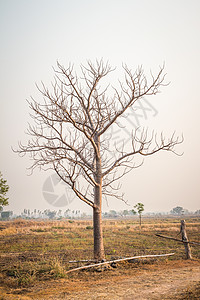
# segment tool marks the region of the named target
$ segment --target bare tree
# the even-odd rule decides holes
[[[94,258],[101,261],[104,257],[104,250],[102,228],[102,197],[112,196],[124,201],[123,195],[119,194],[120,185],[114,185],[125,174],[141,164],[136,164],[134,158],[139,155],[148,156],[162,150],[174,152],[175,145],[181,142],[174,134],[169,139],[165,139],[161,133],[159,140],[156,134],[148,134],[147,129],[139,133],[137,129],[130,134],[130,147],[123,145],[111,150],[111,135],[106,134],[113,125],[118,123],[130,107],[145,96],[154,95],[159,92],[160,87],[164,85],[165,74],[163,74],[164,67],[161,67],[156,77],[151,74],[149,82],[141,66],[134,73],[124,64],[123,69],[125,74],[123,82],[119,82],[118,88],[99,85],[104,83],[103,79],[113,70],[109,64],[101,60],[94,63],[88,61],[86,66],[81,66],[81,76],[77,75],[72,64],[67,69],[58,63],[51,89],[48,89],[42,82],[41,87],[36,86],[43,97],[42,104],[32,98],[28,101],[35,124],[29,126],[27,133],[33,138],[25,145],[20,143],[18,153],[23,154],[30,153],[33,160],[32,170],[37,167],[44,169],[53,169],[58,175],[73,191],[79,199],[93,208],[94,246]]]

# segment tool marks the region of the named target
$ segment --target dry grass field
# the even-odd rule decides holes
[[[63,220],[57,221],[19,220],[0,222],[0,279],[1,283],[0,292],[0,299],[134,299],[200,299],[200,246],[192,245],[193,261],[185,261],[184,245],[175,241],[158,238],[154,235],[158,233],[180,239],[180,219],[172,218],[144,218],[141,232],[138,223],[138,219],[133,219],[109,220],[103,220],[106,259],[110,260],[139,255],[174,253],[176,254],[167,258],[134,260],[130,262],[123,262],[110,266],[78,271],[66,274],[67,270],[81,265],[81,263],[68,263],[74,260],[93,260],[93,233],[91,220]],[[195,217],[186,219],[188,237],[192,241],[200,242],[200,219]]]

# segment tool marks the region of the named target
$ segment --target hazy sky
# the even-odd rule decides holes
[[[103,205],[104,210],[117,209],[131,209],[136,202],[143,202],[147,211],[168,211],[178,205],[193,211],[200,209],[200,159],[199,120],[200,102],[199,89],[200,67],[200,0],[103,0],[99,1],[91,0],[0,0],[0,17],[1,57],[0,80],[1,84],[0,95],[1,106],[0,113],[1,143],[0,170],[10,185],[9,198],[10,204],[8,208],[19,212],[26,208],[35,209],[54,209],[55,207],[47,203],[42,194],[44,181],[53,173],[36,171],[32,176],[27,176],[28,172],[26,168],[31,165],[28,157],[22,158],[12,152],[11,146],[16,147],[19,140],[24,142],[27,138],[24,132],[30,119],[28,106],[26,100],[32,95],[36,98],[41,99],[35,87],[35,82],[44,81],[48,87],[53,77],[53,67],[58,59],[64,65],[73,62],[77,68],[88,59],[104,58],[117,67],[115,77],[121,76],[121,65],[124,61],[133,69],[142,64],[147,73],[151,69],[155,72],[159,71],[159,66],[165,62],[165,68],[170,85],[162,89],[162,93],[154,97],[147,98],[154,108],[149,108],[147,119],[140,117],[140,125],[148,126],[158,131],[163,131],[167,137],[175,130],[178,135],[184,134],[184,143],[177,148],[178,153],[184,152],[183,156],[179,157],[167,152],[162,153],[146,158],[144,165],[140,168],[133,171],[122,180],[123,190],[130,206],[115,200]],[[92,209],[78,200],[74,200],[71,204],[62,209],[80,209],[88,212]]]

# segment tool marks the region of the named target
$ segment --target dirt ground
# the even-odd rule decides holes
[[[174,261],[162,262],[158,264],[141,265],[141,267],[132,270],[125,274],[120,274],[118,273],[109,277],[107,271],[102,272],[96,276],[89,276],[88,271],[85,278],[83,271],[78,274],[74,277],[38,283],[32,287],[17,289],[6,289],[5,287],[0,289],[1,300],[14,299],[54,299],[52,300],[61,299],[79,299],[83,300],[94,299],[113,299],[140,300],[175,299],[200,299],[200,291],[199,287],[200,283],[200,261]],[[105,278],[103,272],[107,273]]]

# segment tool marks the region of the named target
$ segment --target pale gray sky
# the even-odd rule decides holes
[[[185,142],[176,149],[185,154],[181,157],[165,152],[146,159],[142,167],[133,171],[122,181],[126,197],[131,206],[127,206],[119,201],[111,201],[108,208],[104,202],[104,210],[117,209],[131,209],[136,202],[143,202],[147,211],[168,211],[178,205],[191,210],[196,210],[200,208],[200,165],[199,152],[200,148],[199,133],[199,117],[200,105],[199,92],[200,64],[200,0],[170,0],[166,1],[156,0],[77,0],[73,1],[65,0],[0,0],[0,15],[1,59],[0,80],[1,84],[0,95],[1,106],[0,113],[1,143],[0,170],[10,185],[9,200],[10,204],[8,208],[20,212],[25,208],[50,209],[55,209],[46,202],[42,194],[43,183],[51,173],[37,171],[30,177],[26,169],[30,164],[29,157],[21,158],[12,152],[11,146],[16,146],[19,140],[26,141],[24,132],[30,119],[26,99],[32,95],[39,98],[34,83],[43,80],[48,86],[53,77],[52,66],[56,65],[57,60],[66,65],[70,62],[74,62],[77,67],[88,59],[104,58],[117,68],[115,76],[121,76],[121,63],[126,62],[132,69],[142,64],[147,72],[151,69],[156,72],[159,66],[165,62],[167,78],[171,83],[168,87],[163,88],[161,94],[148,99],[159,113],[154,117],[149,112],[147,120],[140,119],[141,125],[148,125],[159,132],[163,130],[165,135],[169,135],[175,130],[180,136],[183,132]],[[90,208],[75,199],[67,208],[90,211]]]

